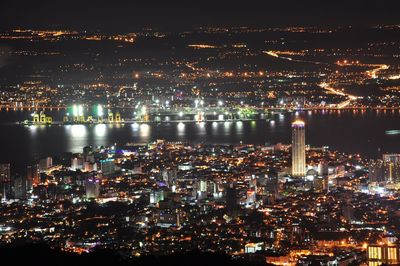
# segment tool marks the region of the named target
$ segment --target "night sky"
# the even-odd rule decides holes
[[[266,0],[250,0],[234,1],[220,0],[186,1],[168,0],[160,1],[150,0],[146,1],[124,0],[105,1],[63,0],[35,0],[25,1],[17,0],[0,1],[0,27],[4,29],[15,27],[36,28],[64,28],[119,31],[123,31],[145,27],[153,27],[171,29],[182,29],[197,26],[215,25],[228,26],[275,26],[298,25],[349,25],[370,25],[382,23],[400,23],[400,17],[398,11],[400,7],[399,1],[391,0],[362,0],[333,1],[299,0],[295,1],[285,0],[274,1]]]

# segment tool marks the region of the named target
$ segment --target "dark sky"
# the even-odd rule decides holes
[[[118,31],[123,30],[136,29],[147,26],[171,29],[205,25],[249,26],[302,25],[340,24],[367,25],[382,23],[400,23],[399,0],[335,0],[280,0],[276,1],[266,0],[230,0],[205,0],[201,1],[191,0],[165,0],[161,1],[151,0],[146,1],[132,0],[97,1],[79,0],[32,0],[28,1],[16,0],[2,0],[0,4],[0,27],[4,28],[17,27],[42,28],[57,27],[64,28],[113,30]]]

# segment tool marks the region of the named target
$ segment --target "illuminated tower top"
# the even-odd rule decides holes
[[[301,120],[297,120],[292,123],[292,127],[305,127],[305,122]]]

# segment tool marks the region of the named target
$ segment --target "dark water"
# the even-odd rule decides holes
[[[400,129],[400,116],[399,111],[321,111],[292,113],[272,116],[275,122],[271,123],[265,120],[237,122],[223,122],[189,123],[181,124],[175,123],[147,124],[105,125],[26,126],[14,124],[10,122],[29,118],[29,112],[9,112],[1,111],[0,116],[0,132],[1,162],[11,162],[15,169],[25,169],[25,165],[31,161],[35,156],[58,155],[65,151],[78,152],[82,151],[82,147],[88,145],[111,145],[115,143],[122,144],[129,142],[148,142],[157,139],[166,139],[172,141],[189,141],[195,143],[240,143],[238,142],[260,144],[281,142],[290,144],[290,126],[292,121],[297,118],[303,119],[306,123],[306,143],[314,146],[322,146],[326,145],[344,152],[359,153],[368,157],[377,157],[380,149],[387,152],[400,152],[400,135],[386,135],[385,130]]]

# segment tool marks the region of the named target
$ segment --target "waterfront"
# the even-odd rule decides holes
[[[327,4],[305,1],[267,1],[234,6],[230,1],[184,5],[172,1],[121,3],[101,1],[85,6],[67,1],[49,2],[40,0],[23,4],[4,5],[0,35],[0,252],[8,255],[15,263],[36,261],[39,253],[42,260],[53,264],[140,265],[170,264],[267,265],[307,266],[312,265],[400,265],[400,27],[395,7],[388,3],[368,6],[363,3]],[[16,254],[24,254],[21,262]]]
[[[274,122],[265,120],[228,122],[180,123],[164,123],[105,125],[78,125],[26,126],[11,123],[17,119],[27,117],[27,113],[17,112],[2,112],[0,115],[2,123],[0,127],[2,137],[0,141],[2,149],[0,162],[11,162],[16,169],[21,169],[34,158],[49,155],[55,156],[67,152],[81,152],[83,147],[87,145],[105,145],[149,142],[158,139],[165,139],[171,141],[187,141],[193,143],[228,144],[246,143],[259,144],[271,143],[272,144],[280,142],[289,144],[291,140],[290,129],[291,122],[297,118],[303,119],[306,123],[306,143],[312,146],[329,146],[340,151],[352,153],[359,153],[367,157],[376,158],[379,154],[379,149],[383,152],[397,152],[400,148],[400,135],[387,135],[384,131],[400,129],[400,115],[398,111],[325,111],[303,112],[271,115]],[[392,126],[399,124],[399,128]]]

